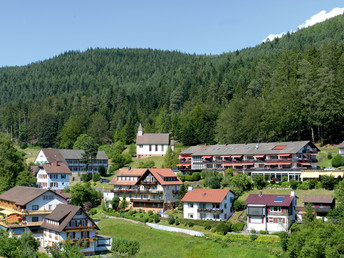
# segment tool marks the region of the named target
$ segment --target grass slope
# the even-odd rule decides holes
[[[141,224],[136,224],[129,222],[118,220],[108,219],[104,219],[97,224],[101,229],[100,234],[126,239],[139,241],[140,245],[140,251],[137,257],[273,257],[272,252],[273,250],[280,251],[280,248],[272,248],[267,246],[261,247],[257,247],[245,245],[231,244],[228,247],[224,248],[219,244],[203,238],[195,237],[169,232],[157,230]]]

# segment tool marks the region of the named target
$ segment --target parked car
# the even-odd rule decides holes
[[[107,183],[111,181],[108,179],[102,178],[101,180],[100,178],[100,183]]]
[[[329,171],[330,170],[334,170],[336,169],[332,167],[328,167],[323,170]]]

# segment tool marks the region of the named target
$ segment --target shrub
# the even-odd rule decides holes
[[[209,222],[205,224],[204,227],[205,230],[210,230],[211,228],[211,226]]]
[[[132,209],[131,208],[128,212],[128,214],[132,216],[133,215],[136,213],[136,210]]]
[[[228,234],[226,233],[229,232],[231,228],[230,227],[230,226],[223,222],[219,224],[216,227],[216,232],[219,234],[224,235]]]
[[[86,183],[87,182],[91,179],[89,179],[89,174],[87,173],[83,173],[82,176],[82,181]]]
[[[259,233],[262,234],[269,234],[269,231],[265,230],[260,230]]]
[[[244,202],[238,199],[236,199],[233,204],[233,209],[234,207],[235,211],[242,211],[244,207]]]
[[[155,223],[159,223],[160,221],[160,219],[158,214],[154,214],[154,221]]]
[[[252,234],[255,234],[256,232],[255,228],[254,230],[253,228],[251,231]]]
[[[188,175],[185,176],[185,180],[188,181],[197,181],[201,179],[201,173],[199,172],[193,172],[192,174]]]
[[[245,225],[245,223],[238,222],[238,223],[232,225],[232,231],[235,232],[242,232],[243,229]]]
[[[298,182],[293,179],[292,178],[289,182],[290,186],[293,190],[296,190],[298,186]]]
[[[135,255],[136,254],[139,252],[140,246],[138,241],[133,241],[124,239],[114,238],[112,244],[112,250],[121,254]]]
[[[177,220],[176,218],[175,225],[179,225],[180,223],[178,219]]]
[[[252,234],[250,238],[252,242],[256,240],[258,238],[256,234]]]
[[[332,159],[332,153],[328,153],[327,156],[328,159]]]
[[[151,219],[150,217],[148,220],[149,223],[152,223],[153,221],[152,217]]]
[[[168,223],[171,225],[175,223],[175,218],[171,215],[169,215],[168,219]]]
[[[148,213],[149,216],[152,216],[153,215],[153,211],[149,210]]]
[[[342,156],[339,154],[338,154],[334,156],[332,160],[332,167],[340,167],[342,162]]]
[[[97,209],[91,209],[88,214],[91,216],[95,215],[96,213],[97,215]]]
[[[309,182],[308,181],[304,181],[304,182],[301,183],[303,184],[298,185],[298,189],[303,190],[308,190],[309,188]]]
[[[100,166],[98,172],[99,170],[99,174],[104,177],[105,177],[107,173],[105,172],[107,172],[105,167],[104,166]]]
[[[181,173],[177,173],[177,177],[183,182],[185,181],[185,176]]]
[[[101,177],[99,173],[94,173],[93,177],[93,181],[95,182],[99,181]]]
[[[190,221],[188,224],[189,227],[193,227],[194,225],[194,223]]]

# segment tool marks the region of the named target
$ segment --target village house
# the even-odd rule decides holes
[[[43,229],[43,236],[42,247],[52,246],[54,243],[65,242],[68,237],[70,238],[72,244],[80,244],[81,246],[85,243],[84,249],[82,250],[85,255],[94,255],[96,251],[110,250],[112,239],[109,237],[105,239],[103,236],[97,236],[95,231],[99,229],[95,222],[87,214],[81,207],[71,205],[59,204],[52,213],[47,216],[41,226]],[[98,242],[106,240],[105,244]]]
[[[53,163],[43,163],[42,165],[36,166],[31,166],[30,169],[34,174],[37,180],[37,184],[39,188],[55,190],[63,190],[64,188],[69,186],[69,177],[71,173],[71,172],[68,166],[63,163],[57,161]]]
[[[247,231],[251,231],[254,230],[258,232],[261,230],[265,231],[274,232],[285,231],[287,232],[292,223],[295,222],[295,211],[296,201],[295,192],[292,190],[290,195],[280,195],[262,194],[261,192],[258,194],[250,194],[244,203],[247,207]]]
[[[339,144],[338,148],[339,150],[339,154],[343,156],[344,156],[344,141],[340,144]]]
[[[313,211],[316,218],[321,219],[327,220],[327,216],[330,211],[335,208],[335,201],[333,197],[329,196],[305,196],[303,202],[304,206],[302,207],[297,207],[298,213],[298,219],[302,221],[303,217],[306,213],[306,205],[309,204],[311,205]]]
[[[213,220],[227,220],[233,213],[233,203],[235,196],[233,192],[228,189],[193,189],[191,186],[188,191],[181,201],[183,204],[183,217],[187,219]]]
[[[211,145],[193,146],[179,153],[179,169],[185,173],[189,172],[205,170],[214,170],[222,171],[231,168],[237,171],[242,171],[246,172],[250,175],[263,175],[266,180],[270,180],[275,177],[277,181],[281,181],[285,176],[289,182],[289,179],[300,180],[301,170],[313,169],[317,169],[317,154],[319,150],[311,141],[296,141],[294,142],[282,142],[260,143],[237,144],[219,145]]]
[[[144,135],[143,130],[141,124],[140,124],[138,129],[138,133],[136,138],[137,152],[137,158],[140,158],[152,156],[164,156],[166,153],[169,147],[171,146],[172,150],[174,150],[174,140],[170,140],[170,136],[169,133],[145,133]]]
[[[53,164],[57,162],[67,165],[74,177],[81,173],[85,172],[90,173],[98,172],[100,167],[104,167],[107,171],[108,167],[108,158],[104,151],[98,151],[98,152],[94,160],[90,160],[88,164],[82,162],[84,150],[60,149],[41,149],[37,156],[35,160],[35,164],[43,164],[48,163]]]
[[[31,231],[36,239],[37,239],[41,242],[43,234],[41,226],[45,217],[51,213],[59,204],[67,204],[67,200],[62,196],[50,190],[46,189],[35,188],[19,186],[16,186],[0,195],[0,227],[9,232],[10,236],[16,235],[20,235],[24,232]]]
[[[125,196],[129,204],[129,208],[159,211],[163,211],[175,207],[175,204],[178,200],[178,193],[182,183],[181,181],[170,168],[154,168],[136,169],[126,168],[120,170],[113,178],[109,184],[114,185],[114,189],[104,192],[104,201],[111,201],[116,196],[122,200]]]

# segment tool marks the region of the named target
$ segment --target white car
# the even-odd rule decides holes
[[[330,170],[334,170],[336,169],[332,167],[328,167],[323,170],[329,171]]]

